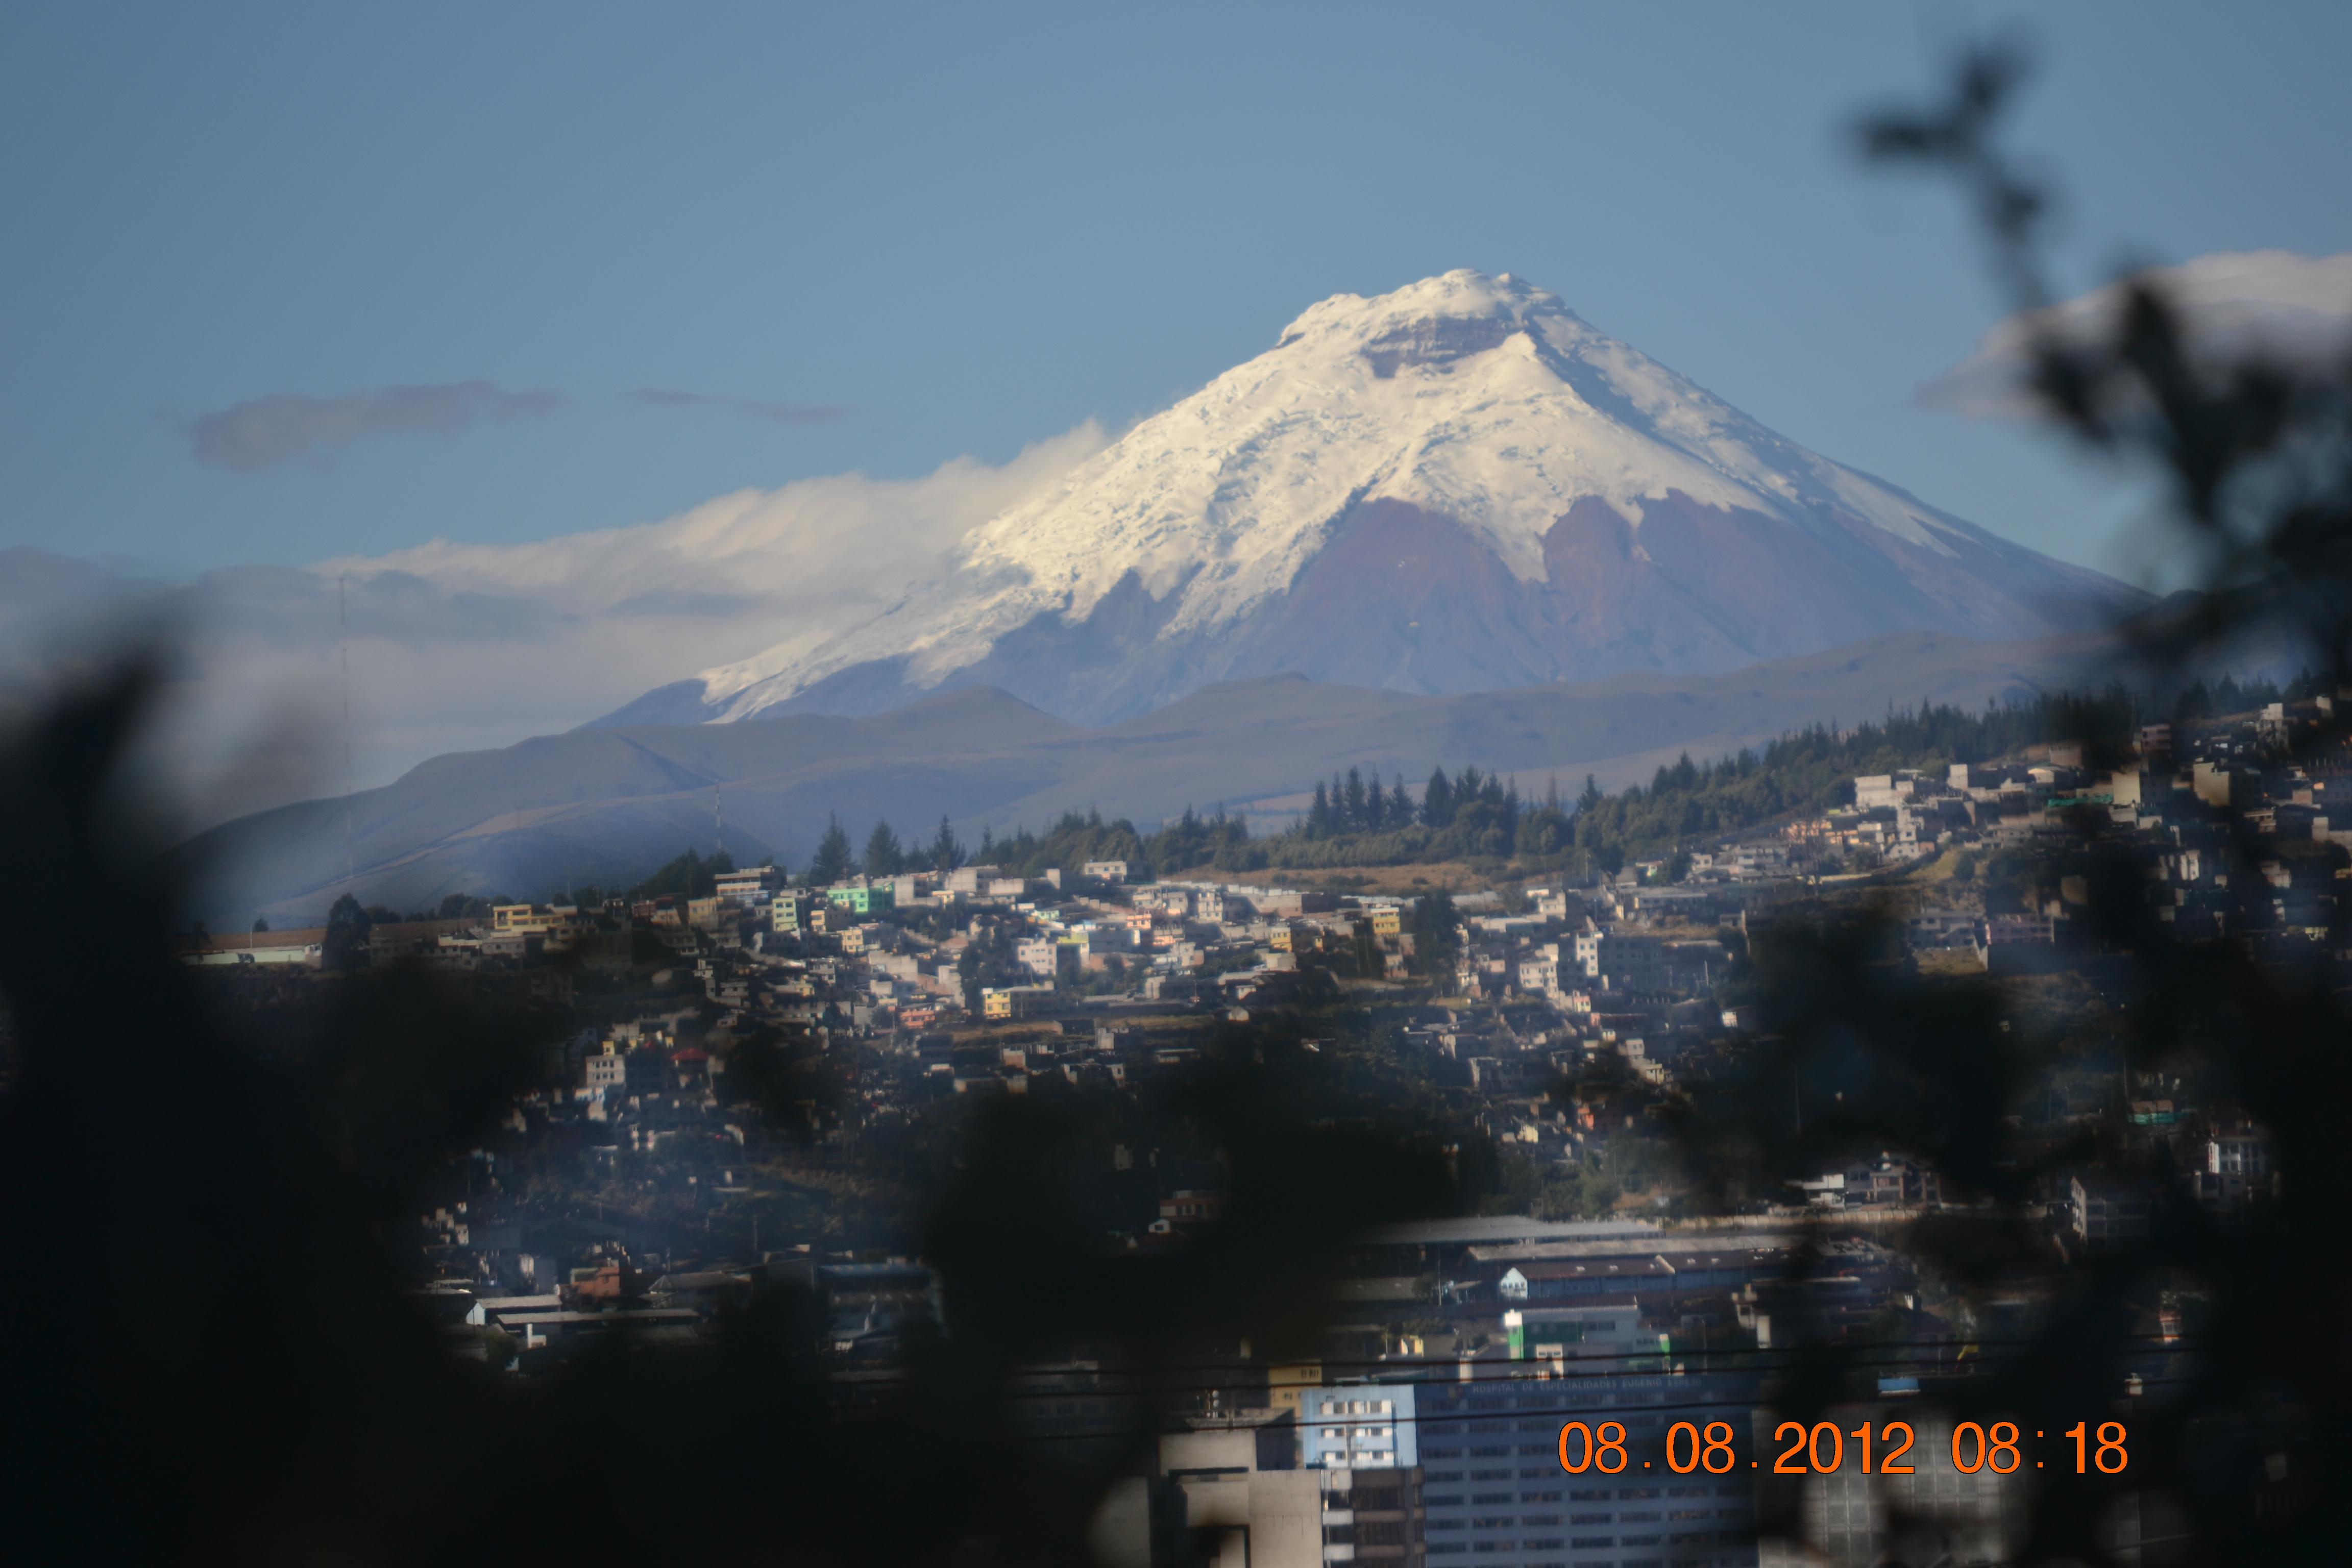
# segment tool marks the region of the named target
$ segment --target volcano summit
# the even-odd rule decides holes
[[[1067,721],[1099,724],[1143,712],[1213,682],[1293,671],[1318,680],[1440,695],[1639,670],[1703,674],[1913,629],[1990,638],[2030,637],[2095,625],[2139,602],[2122,584],[2021,547],[1783,438],[1517,279],[1461,270],[1371,299],[1341,294],[1308,309],[1263,353],[1127,433],[1045,492],[993,517],[966,535],[950,567],[865,625],[813,649],[796,644],[650,692],[600,723],[728,721],[784,712],[873,713],[940,689],[990,684]]]

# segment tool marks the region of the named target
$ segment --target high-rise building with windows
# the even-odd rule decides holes
[[[1337,1564],[1362,1564],[1369,1568],[1423,1568],[1418,1469],[1393,1462],[1398,1448],[1391,1434],[1386,1462],[1356,1468],[1347,1462],[1355,1426],[1374,1425],[1372,1410],[1331,1412],[1342,1431],[1317,1448],[1323,1464],[1303,1464],[1301,1433],[1287,1410],[1253,1409],[1190,1418],[1183,1431],[1161,1435],[1157,1476],[1121,1483],[1107,1497],[1088,1542],[1105,1568],[1156,1568],[1160,1564],[1206,1561],[1221,1568],[1325,1568]],[[1397,1402],[1395,1390],[1353,1388],[1331,1395],[1339,1404]],[[1312,1387],[1301,1401],[1320,1406],[1327,1392]]]
[[[1418,1463],[1414,1418],[1416,1384],[1410,1382],[1373,1384],[1345,1384],[1309,1390],[1301,1396],[1298,1434],[1301,1466],[1309,1468],[1411,1468]]]
[[[1573,1328],[1586,1331],[1580,1348],[1633,1342],[1601,1307],[1520,1315],[1537,1359],[1462,1363],[1401,1376],[1301,1387],[1296,1408],[1192,1418],[1187,1431],[1161,1437],[1159,1478],[1126,1509],[1125,1552],[1105,1548],[1107,1563],[1177,1562],[1184,1540],[1215,1539],[1214,1561],[1265,1568],[1347,1563],[1395,1563],[1411,1568],[1758,1568],[1753,1438],[1758,1382],[1753,1373],[1670,1372],[1654,1354],[1566,1355]],[[1590,1455],[1574,1443],[1575,1473],[1562,1467],[1561,1427],[1578,1420],[1601,1436],[1607,1422],[1623,1426],[1622,1444]],[[1719,1468],[1710,1472],[1694,1435],[1722,1422]],[[1669,1458],[1668,1434],[1681,1422],[1691,1423]]]
[[[1581,1369],[1571,1360],[1549,1376],[1522,1362],[1494,1369],[1507,1373],[1422,1384],[1415,1397],[1427,1556],[1434,1568],[1748,1568],[1757,1562],[1748,1428],[1757,1387],[1752,1375]],[[1737,1468],[1721,1474],[1675,1474],[1666,1461],[1666,1438],[1672,1424],[1687,1420],[1699,1429],[1717,1420],[1728,1422],[1738,1436]],[[1613,1452],[1595,1457],[1576,1475],[1562,1469],[1559,1434],[1569,1421],[1624,1426],[1623,1468],[1606,1474]],[[1570,1458],[1585,1461],[1580,1440]]]

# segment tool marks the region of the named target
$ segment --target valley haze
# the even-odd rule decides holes
[[[722,806],[725,847],[742,863],[771,856],[801,868],[832,813],[860,836],[878,818],[918,835],[948,816],[969,842],[984,827],[1045,826],[1064,810],[1097,808],[1149,825],[1181,811],[1282,797],[1352,765],[1422,779],[1434,761],[1514,773],[1526,790],[1556,774],[1565,795],[1590,772],[1611,789],[1640,780],[1685,750],[1705,758],[1802,726],[1875,718],[1892,700],[1970,706],[2068,686],[2107,648],[2095,635],[2000,644],[1909,631],[1836,650],[1707,677],[1632,671],[1600,680],[1437,697],[1315,682],[1292,675],[1213,686],[1139,718],[1096,729],[1071,725],[990,687],[964,687],[879,716],[782,714],[745,723],[589,727],[496,751],[439,757],[348,803],[353,880],[346,880],[346,803],[331,796],[249,816],[203,834],[177,852],[207,920],[230,930],[261,914],[277,925],[317,924],[342,891],[398,909],[428,908],[451,892],[541,897],[557,887],[626,885],[686,847],[712,849]]]

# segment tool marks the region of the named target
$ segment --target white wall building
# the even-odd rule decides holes
[[[1412,1383],[1331,1385],[1307,1390],[1301,1396],[1299,1424],[1300,1464],[1307,1468],[1411,1468],[1419,1464]]]

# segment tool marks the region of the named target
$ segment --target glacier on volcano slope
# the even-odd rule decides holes
[[[1228,372],[963,537],[950,565],[865,625],[816,646],[791,645],[649,694],[604,722],[734,721],[770,711],[877,712],[933,689],[987,683],[1076,722],[1110,722],[1218,681],[1293,671],[1319,679],[1436,694],[1596,677],[1633,668],[1705,673],[1913,628],[1993,638],[2032,637],[2094,624],[2138,602],[2121,584],[2027,550],[1785,439],[1517,279],[1463,270],[1373,298],[1340,294],[1302,313],[1271,350]]]

